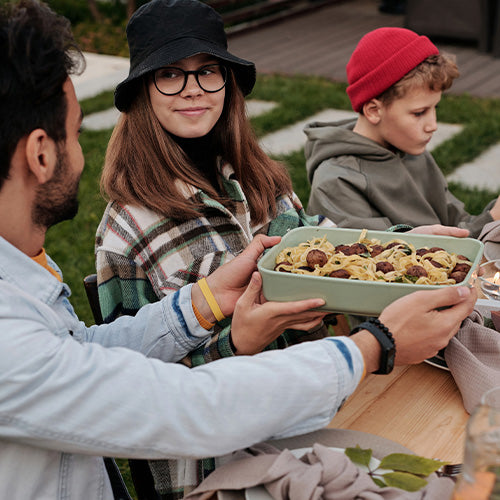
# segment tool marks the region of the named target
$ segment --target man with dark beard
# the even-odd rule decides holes
[[[209,338],[215,314],[233,315],[232,332],[236,354],[251,354],[271,342],[285,328],[312,329],[326,313],[314,310],[325,302],[315,299],[290,303],[260,302],[261,282],[255,263],[264,248],[277,243],[279,238],[257,237],[242,254],[207,277],[204,292],[197,283],[142,308],[134,318],[123,316],[111,324],[88,327],[78,320],[68,299],[70,292],[57,266],[44,252],[45,233],[50,226],[76,214],[78,181],[85,165],[79,139],[82,115],[69,74],[81,58],[70,32],[69,22],[34,0],[22,0],[18,5],[8,4],[0,12],[0,272],[0,499],[117,499],[101,457],[159,458],[219,456],[274,436],[291,435],[324,427],[361,380],[363,371],[390,370],[393,364],[381,366],[383,358],[378,339],[365,329],[347,338],[331,338],[254,356],[237,356],[192,369],[174,363]],[[434,355],[443,347],[472,309],[475,297],[465,286],[412,295],[387,307],[379,317],[392,332],[398,348],[393,345],[391,363],[416,363]]]

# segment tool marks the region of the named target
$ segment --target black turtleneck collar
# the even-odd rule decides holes
[[[176,142],[191,160],[198,169],[203,172],[212,171],[216,161],[217,153],[214,142],[213,135],[210,133],[202,137],[196,138],[182,138],[171,134],[172,139]]]

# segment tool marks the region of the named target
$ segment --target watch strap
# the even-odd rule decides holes
[[[371,318],[364,322],[363,322],[352,330],[349,335],[352,335],[362,330],[368,330],[377,340],[381,347],[381,353],[379,369],[372,373],[379,374],[388,374],[393,370],[395,353],[396,351],[395,342],[392,334],[386,326],[377,318]]]

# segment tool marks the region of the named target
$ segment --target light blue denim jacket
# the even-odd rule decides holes
[[[123,317],[111,324],[87,328],[76,316],[68,299],[69,288],[24,254],[0,237],[0,499],[77,500],[112,499],[112,493],[101,456],[149,458],[196,457],[221,455],[266,439],[308,432],[326,425],[347,396],[353,392],[361,377],[363,366],[361,353],[350,339],[323,340],[255,356],[230,358],[192,369],[173,362],[207,340],[210,333],[200,327],[192,311],[190,286],[140,310],[135,318]]]

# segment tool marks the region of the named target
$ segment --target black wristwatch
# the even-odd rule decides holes
[[[381,347],[381,353],[379,369],[372,373],[379,374],[388,374],[393,370],[395,358],[396,350],[394,339],[388,328],[377,318],[370,318],[353,329],[349,335],[351,335],[362,330],[367,330],[375,336]]]

